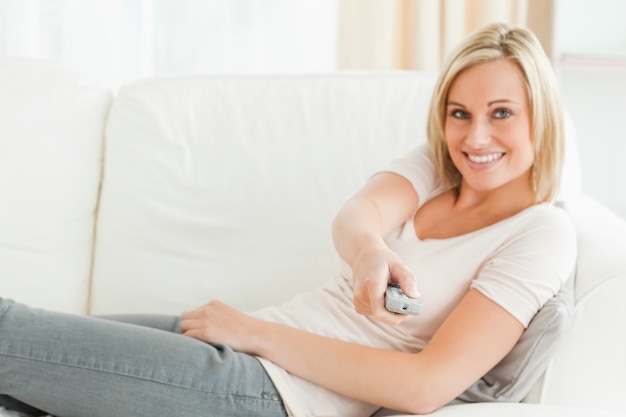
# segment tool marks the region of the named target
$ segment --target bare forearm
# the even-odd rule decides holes
[[[338,254],[347,262],[351,264],[354,258],[368,246],[382,244],[382,236],[383,230],[380,218],[380,214],[374,204],[365,199],[354,199],[347,203],[338,214],[333,223],[333,240]]]
[[[258,345],[253,353],[275,363],[289,372],[341,394],[367,402],[407,412],[416,412],[423,411],[428,399],[427,385],[419,383],[420,364],[417,355],[377,349],[344,342],[312,334],[279,324],[262,322],[257,329]]]
[[[381,173],[371,178],[364,188],[360,191],[344,205],[333,222],[333,239],[338,252],[342,258],[351,264],[354,258],[366,247],[373,244],[378,245],[382,244],[382,238],[408,218],[418,206],[418,197],[413,187],[409,181],[399,175],[387,173]]]

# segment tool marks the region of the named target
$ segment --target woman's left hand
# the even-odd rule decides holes
[[[227,345],[234,350],[254,354],[255,330],[259,330],[260,326],[263,322],[251,316],[245,314],[218,301],[212,301],[204,305],[193,310],[183,313],[181,323],[181,331],[183,335],[195,338],[208,343],[218,343]]]

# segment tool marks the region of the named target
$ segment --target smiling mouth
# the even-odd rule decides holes
[[[479,164],[484,164],[492,162],[500,159],[504,156],[505,152],[497,152],[499,153],[495,153],[480,155],[472,155],[465,153],[466,156],[471,162]]]

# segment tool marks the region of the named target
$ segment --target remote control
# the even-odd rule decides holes
[[[418,299],[411,298],[404,294],[401,289],[399,284],[392,283],[388,285],[385,296],[385,305],[386,309],[392,312],[411,315],[419,315],[422,311],[422,302]]]

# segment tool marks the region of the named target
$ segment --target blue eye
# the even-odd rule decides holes
[[[469,119],[470,117],[469,113],[459,109],[455,109],[450,112],[450,115],[455,118],[460,119]]]
[[[509,110],[505,109],[498,109],[494,111],[494,117],[500,119],[507,118],[511,116],[511,112]]]

